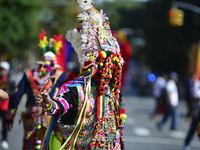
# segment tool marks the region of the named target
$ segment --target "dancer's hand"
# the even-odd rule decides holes
[[[0,101],[2,101],[8,99],[9,97],[7,93],[1,89],[0,90]]]
[[[46,91],[45,91],[38,93],[38,95],[36,97],[36,104],[38,104],[40,106],[44,107],[45,105],[45,108],[49,108],[51,105],[52,101],[49,95]]]

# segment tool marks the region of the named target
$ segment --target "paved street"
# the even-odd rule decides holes
[[[182,147],[185,136],[186,133],[188,128],[188,124],[186,122],[184,117],[185,113],[185,106],[183,102],[180,103],[180,107],[179,107],[181,118],[180,116],[179,127],[179,131],[175,132],[170,132],[169,127],[170,129],[170,118],[168,121],[161,131],[158,130],[155,125],[156,124],[156,120],[150,120],[149,114],[151,113],[154,107],[154,102],[152,98],[132,97],[125,97],[125,107],[127,111],[128,118],[127,120],[126,127],[124,130],[125,139],[126,143],[126,150],[178,150],[182,150]],[[199,150],[200,148],[200,143],[195,134],[195,136],[192,142],[191,150]]]
[[[155,120],[150,120],[149,115],[154,107],[154,102],[152,98],[148,98],[138,97],[130,96],[132,97],[125,97],[125,107],[127,110],[128,119],[127,120],[126,127],[124,130],[126,149],[127,150],[181,150],[183,142],[188,126],[184,119],[185,109],[184,104],[185,103],[181,102],[180,107],[181,116],[180,121],[180,128],[178,132],[174,133],[170,132],[169,127],[170,119],[161,132],[155,126],[156,123]],[[18,124],[20,114],[24,109],[24,98],[21,102],[15,121],[13,130],[9,134],[9,138],[10,150],[21,150],[22,144],[22,125]],[[200,143],[195,134],[195,137],[192,142],[191,150],[200,150]]]

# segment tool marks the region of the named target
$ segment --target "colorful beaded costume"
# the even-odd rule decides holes
[[[73,80],[67,81],[62,85],[57,95],[52,102],[52,108],[46,112],[50,115],[52,115],[58,118],[51,121],[48,131],[46,133],[42,148],[44,150],[124,150],[124,140],[122,132],[122,121],[120,118],[120,114],[119,95],[121,87],[121,80],[123,60],[121,56],[119,46],[117,40],[113,35],[109,26],[108,18],[103,13],[103,11],[98,12],[93,6],[91,0],[86,1],[80,0],[76,2],[80,12],[78,17],[80,21],[80,27],[67,33],[67,40],[71,42],[78,56],[81,67],[79,75],[73,78]],[[83,9],[88,8],[87,11]]]
[[[41,119],[41,120],[38,121],[38,117],[41,113],[42,112],[42,108],[35,103],[36,101],[35,96],[37,95],[41,88],[45,80],[49,78],[51,76],[55,76],[56,78],[56,82],[53,87],[49,94],[51,98],[52,97],[53,97],[57,91],[57,88],[61,86],[63,82],[67,79],[67,77],[66,73],[61,70],[58,66],[57,61],[56,54],[61,47],[62,45],[61,38],[63,37],[59,36],[55,36],[54,34],[54,39],[53,37],[49,43],[47,40],[47,36],[46,38],[45,33],[44,29],[40,35],[39,33],[39,41],[40,39],[39,45],[41,49],[42,49],[44,54],[42,59],[43,60],[38,62],[40,67],[26,71],[23,76],[16,88],[15,92],[14,93],[11,97],[9,105],[9,110],[7,111],[6,118],[6,122],[12,124],[14,121],[18,106],[19,105],[23,95],[26,94],[27,96],[25,107],[26,107],[26,111],[22,113],[20,121],[21,122],[23,123],[24,134],[23,139],[23,150],[40,150],[40,149],[42,142],[41,140],[38,140],[36,132],[40,129],[41,125],[43,125],[45,121]]]

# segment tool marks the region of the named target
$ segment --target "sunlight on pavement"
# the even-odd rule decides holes
[[[169,134],[171,137],[180,139],[184,139],[186,137],[186,133],[182,131],[171,131]]]
[[[151,134],[150,130],[146,128],[140,127],[136,127],[134,128],[133,129],[133,133],[139,136],[150,136]]]

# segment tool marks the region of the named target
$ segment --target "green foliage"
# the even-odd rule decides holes
[[[0,33],[0,54],[11,53],[12,55],[13,56],[18,57],[22,57],[27,53],[24,53],[26,49],[30,48],[35,45],[36,45],[37,39],[37,35],[39,27],[38,18],[38,11],[41,10],[42,6],[42,1],[40,0],[5,0],[0,3]]]
[[[75,4],[74,0],[58,0],[60,1],[51,0],[0,0],[0,43],[0,56],[5,55],[11,59],[14,57],[20,59],[28,56],[31,50],[35,50],[36,55],[41,55],[41,50],[40,52],[38,45],[37,47],[38,41],[38,34],[41,33],[41,29],[43,28],[46,30],[48,38],[52,37],[55,34],[63,34],[63,37],[65,37],[66,31],[78,26],[78,22],[76,18],[77,15],[75,11]]]
[[[50,19],[47,21],[40,20],[43,22],[43,26],[50,36],[54,34],[63,34],[63,37],[65,37],[65,35],[68,30],[72,30],[74,28],[78,26],[77,14],[76,9],[75,2],[74,0],[70,0],[66,1],[67,0],[61,0],[57,2],[52,0],[48,2],[50,3],[49,7],[44,11],[50,15]]]

